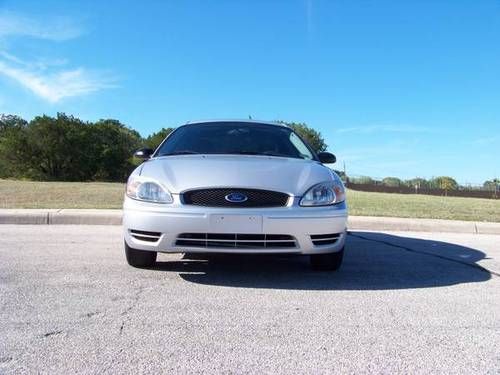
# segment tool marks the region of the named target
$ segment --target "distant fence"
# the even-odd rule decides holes
[[[484,190],[472,190],[466,189],[450,190],[446,191],[441,189],[419,188],[413,188],[405,186],[394,187],[378,184],[359,184],[350,182],[346,182],[346,187],[353,190],[372,192],[397,193],[402,194],[418,194],[427,195],[444,196],[467,197],[477,198],[500,199],[500,192]]]

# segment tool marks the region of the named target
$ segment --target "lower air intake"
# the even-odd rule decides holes
[[[147,242],[158,242],[161,236],[163,234],[159,232],[154,232],[135,230],[129,230],[130,234],[134,239]]]
[[[258,248],[262,249],[283,248],[293,248],[297,247],[296,239],[292,236],[279,234],[248,234],[226,233],[183,233],[178,236],[175,245],[178,246],[208,248],[224,248],[247,249],[253,249]]]
[[[333,234],[324,234],[312,235],[310,236],[312,241],[315,246],[330,245],[336,243],[339,238],[341,234],[339,233],[335,233]]]

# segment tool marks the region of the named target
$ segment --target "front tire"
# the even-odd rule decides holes
[[[129,265],[135,267],[139,268],[150,267],[154,266],[156,262],[157,252],[140,250],[135,249],[131,248],[125,241],[124,245],[126,258]]]
[[[344,251],[344,246],[340,251],[332,253],[310,255],[310,262],[311,266],[314,270],[323,271],[335,271],[339,269],[342,263],[343,259]]]

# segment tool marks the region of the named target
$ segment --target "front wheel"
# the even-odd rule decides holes
[[[310,262],[311,266],[314,270],[325,271],[335,271],[339,269],[342,263],[344,251],[344,246],[340,251],[332,253],[320,254],[310,255]]]
[[[128,246],[128,245],[125,241],[124,245],[125,249],[125,253],[128,264],[131,266],[140,268],[153,266],[156,262],[157,252],[150,251],[146,251],[134,249]]]

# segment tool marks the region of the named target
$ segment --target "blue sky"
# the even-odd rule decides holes
[[[53,115],[61,111],[89,120],[116,118],[146,135],[163,127],[174,126],[194,119],[217,118],[247,118],[304,122],[321,131],[339,161],[337,169],[345,162],[348,173],[357,175],[413,177],[454,176],[461,182],[481,183],[500,174],[500,1],[332,1],[325,0],[241,1],[42,1],[0,0],[0,112],[18,114],[28,119],[42,113]]]

